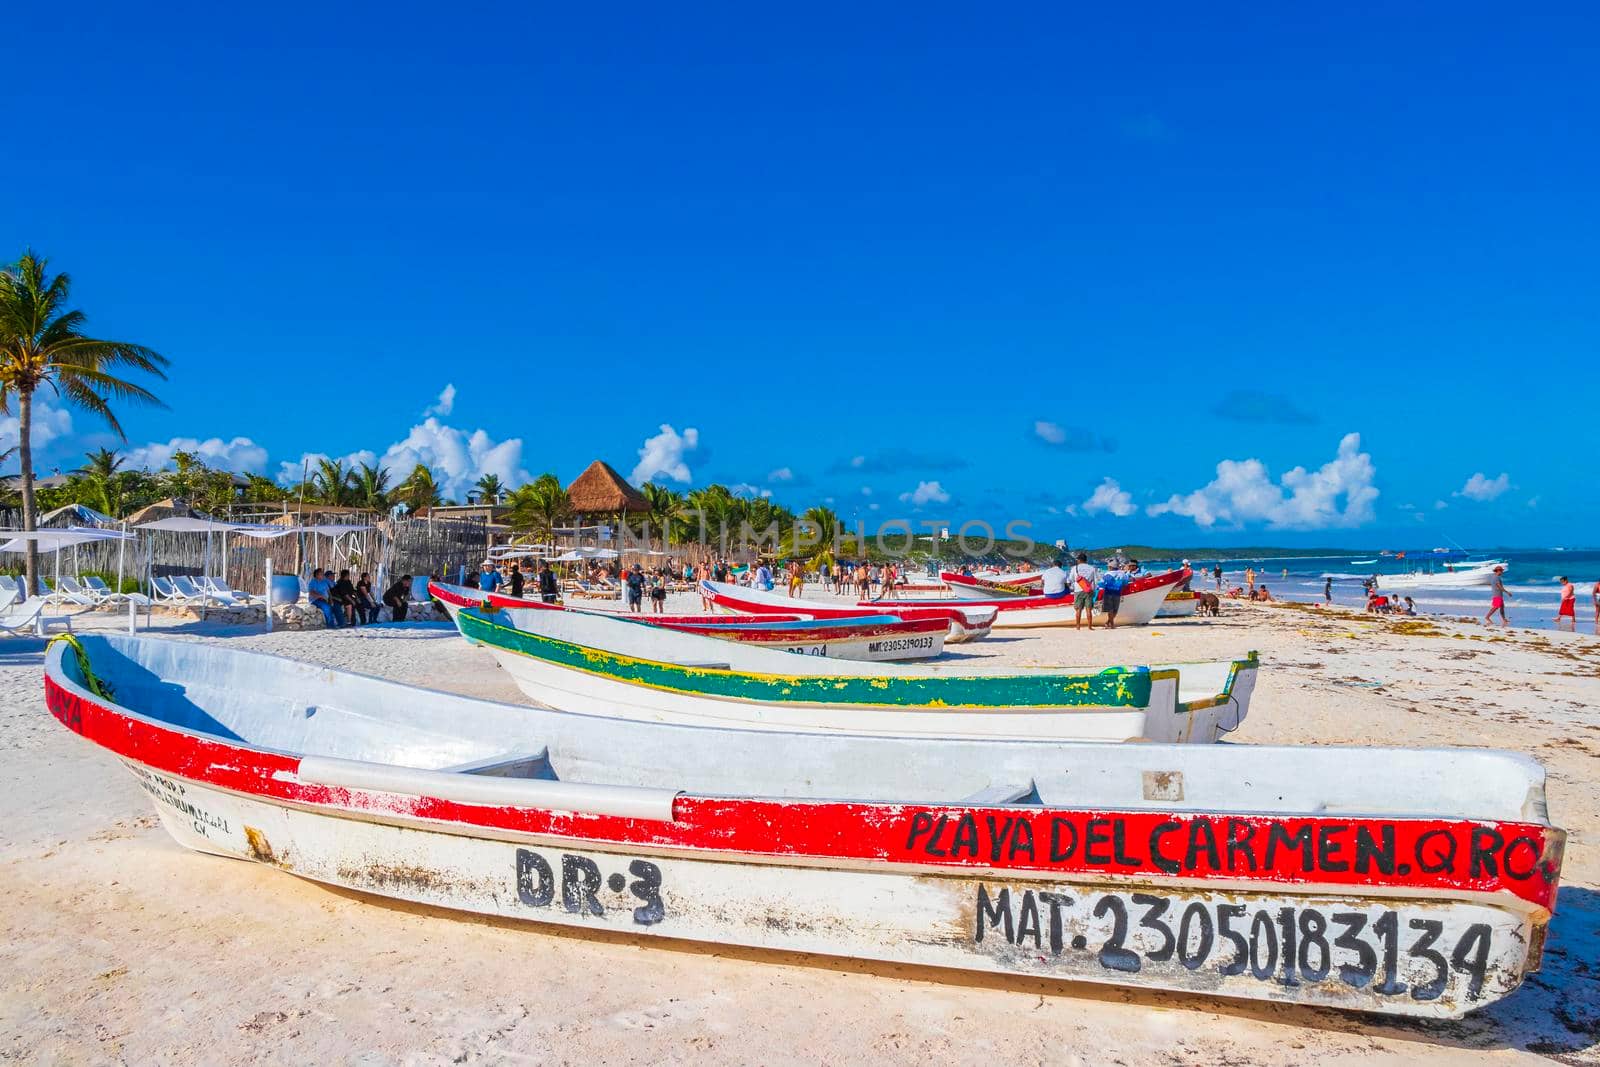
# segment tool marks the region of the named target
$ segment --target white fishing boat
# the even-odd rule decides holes
[[[1492,563],[1468,570],[1433,570],[1421,569],[1402,574],[1378,574],[1374,576],[1378,590],[1386,592],[1413,589],[1445,589],[1479,587],[1491,584],[1495,576],[1495,568],[1501,568],[1503,572],[1509,570],[1509,565],[1502,563]]]
[[[45,704],[60,723],[126,765],[177,843],[343,889],[434,907],[590,930],[929,966],[1440,1018],[1456,1017],[1508,995],[1538,964],[1559,878],[1563,835],[1545,815],[1543,769],[1524,757],[1488,751],[1077,744],[784,733],[651,724],[495,704],[198,642],[84,635],[81,646],[52,645],[44,667]],[[441,923],[437,939],[446,953],[456,932]]]
[[[988,599],[933,601],[918,601],[923,606],[939,605],[952,608],[989,607],[997,611],[994,627],[1002,629],[1076,625],[1080,621],[1070,590],[1067,595],[1052,597],[1041,595],[1005,595]],[[1118,626],[1146,625],[1153,620],[1169,592],[1191,576],[1192,572],[1188,568],[1158,574],[1137,576],[1122,591],[1116,622]],[[1095,623],[1102,626],[1110,620],[1104,613],[1104,592],[1097,596],[1093,610]],[[879,601],[861,602],[861,606],[877,606]]]
[[[904,619],[941,618],[948,624],[947,642],[952,644],[978,640],[988,635],[996,620],[997,612],[993,607],[924,600],[891,600],[873,601],[864,606],[854,606],[831,601],[798,598],[726,583],[702,580],[700,584],[702,593],[720,608],[737,613],[764,615],[775,613],[806,614],[814,618],[856,618],[875,613],[892,614]]]
[[[1186,590],[1169,592],[1157,612],[1157,618],[1174,618],[1196,616],[1200,602],[1198,593]]]
[[[1143,667],[989,670],[963,663],[948,667],[909,665],[888,669],[880,664],[799,656],[591,614],[506,608],[489,614],[463,608],[456,620],[463,634],[491,651],[512,680],[534,701],[563,710],[652,721],[783,730],[972,737],[1043,737],[1118,742],[1132,739],[1210,744],[1237,727],[1246,715],[1258,665],[1254,654],[1238,660]]]

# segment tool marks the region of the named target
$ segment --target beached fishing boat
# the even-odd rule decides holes
[[[491,592],[485,599],[490,609],[579,610],[609,618],[737,642],[776,651],[829,658],[881,662],[895,662],[937,658],[943,651],[949,624],[942,617],[908,621],[892,615],[870,614],[828,620],[779,616],[737,616],[725,614],[671,615],[643,612],[626,614],[598,609],[568,609]]]
[[[1258,664],[1254,655],[1236,661],[1109,669],[1010,669],[980,673],[972,666],[944,669],[912,665],[888,671],[880,664],[799,656],[598,615],[512,608],[485,613],[463,608],[456,620],[463,634],[491,651],[507,674],[533,701],[562,710],[643,720],[797,731],[824,730],[859,733],[983,737],[1044,737],[1117,742],[1135,739],[1209,744],[1238,726],[1247,713]]]
[[[998,613],[993,607],[944,601],[908,600],[903,602],[891,600],[869,602],[865,607],[826,601],[807,600],[731,584],[701,580],[701,593],[718,606],[731,612],[760,615],[776,613],[804,613],[816,618],[858,618],[865,614],[884,613],[910,620],[940,618],[948,623],[947,643],[959,643],[981,639],[991,631]]]
[[[45,704],[62,725],[124,762],[178,844],[348,890],[462,912],[651,937],[1441,1018],[1456,1017],[1506,996],[1538,965],[1559,878],[1563,837],[1545,815],[1543,769],[1522,756],[1487,751],[1077,744],[775,733],[644,724],[485,702],[198,642],[88,635],[46,653]]]
[[[940,578],[957,599],[990,599],[1000,596],[1014,596],[1037,595],[1042,589],[1042,572],[1022,572],[1010,574],[982,575],[968,575],[957,572],[941,571]]]
[[[997,610],[995,628],[1020,628],[1073,625],[1077,619],[1071,595],[1055,598],[1039,596],[1005,596],[982,600],[917,601],[921,605],[937,604],[948,607],[987,606]],[[1191,571],[1186,568],[1161,574],[1138,576],[1123,591],[1116,620],[1117,625],[1144,625],[1154,619],[1168,593],[1191,576]],[[1095,624],[1104,624],[1103,601],[1097,597],[1095,611]],[[864,602],[861,606],[876,606],[878,602]]]
[[[1199,595],[1187,590],[1169,592],[1157,612],[1157,618],[1173,618],[1194,616],[1198,611]]]

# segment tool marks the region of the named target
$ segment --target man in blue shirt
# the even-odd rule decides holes
[[[1122,593],[1130,581],[1128,575],[1124,572],[1120,561],[1113,561],[1101,580],[1101,588],[1103,592],[1101,606],[1107,617],[1107,628],[1114,628],[1116,616],[1119,610]]]
[[[479,577],[478,588],[485,593],[496,591],[502,583],[501,577],[497,569],[490,562],[485,561],[482,566],[482,572]]]
[[[320,610],[329,628],[340,628],[339,617],[331,602],[332,581],[325,577],[321,567],[313,570],[313,577],[307,584],[309,602]]]
[[[758,589],[771,592],[774,587],[774,580],[772,571],[764,559],[757,569],[755,583]]]

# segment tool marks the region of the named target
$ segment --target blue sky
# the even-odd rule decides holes
[[[68,271],[98,333],[147,342],[174,360],[167,410],[126,412],[138,458],[160,463],[182,437],[208,443],[218,461],[276,476],[308,453],[435,461],[458,483],[485,471],[573,476],[594,457],[686,487],[721,479],[799,506],[830,498],[846,518],[1031,518],[1041,533],[1091,543],[1595,543],[1592,460],[1600,441],[1600,303],[1595,299],[1600,241],[1600,58],[1593,7],[1549,5],[1535,13],[1446,4],[1333,12],[1147,8],[1125,19],[1083,9],[817,6],[783,14],[748,8],[423,7],[220,9],[213,6],[24,8],[9,13],[11,111],[39,118],[7,144],[9,194],[0,201],[0,257],[31,246]],[[86,416],[46,413],[45,465],[66,464],[101,440]]]

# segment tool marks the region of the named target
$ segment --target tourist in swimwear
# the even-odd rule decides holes
[[[1575,613],[1576,597],[1575,588],[1569,579],[1564,575],[1556,579],[1561,583],[1560,594],[1560,600],[1556,619],[1557,629],[1575,632]]]
[[[1509,621],[1506,611],[1505,602],[1511,595],[1506,591],[1503,580],[1504,566],[1496,566],[1493,570],[1493,576],[1490,584],[1491,602],[1489,611],[1485,617],[1485,625],[1493,626],[1493,617],[1498,610],[1501,617],[1503,626],[1509,629]]]

